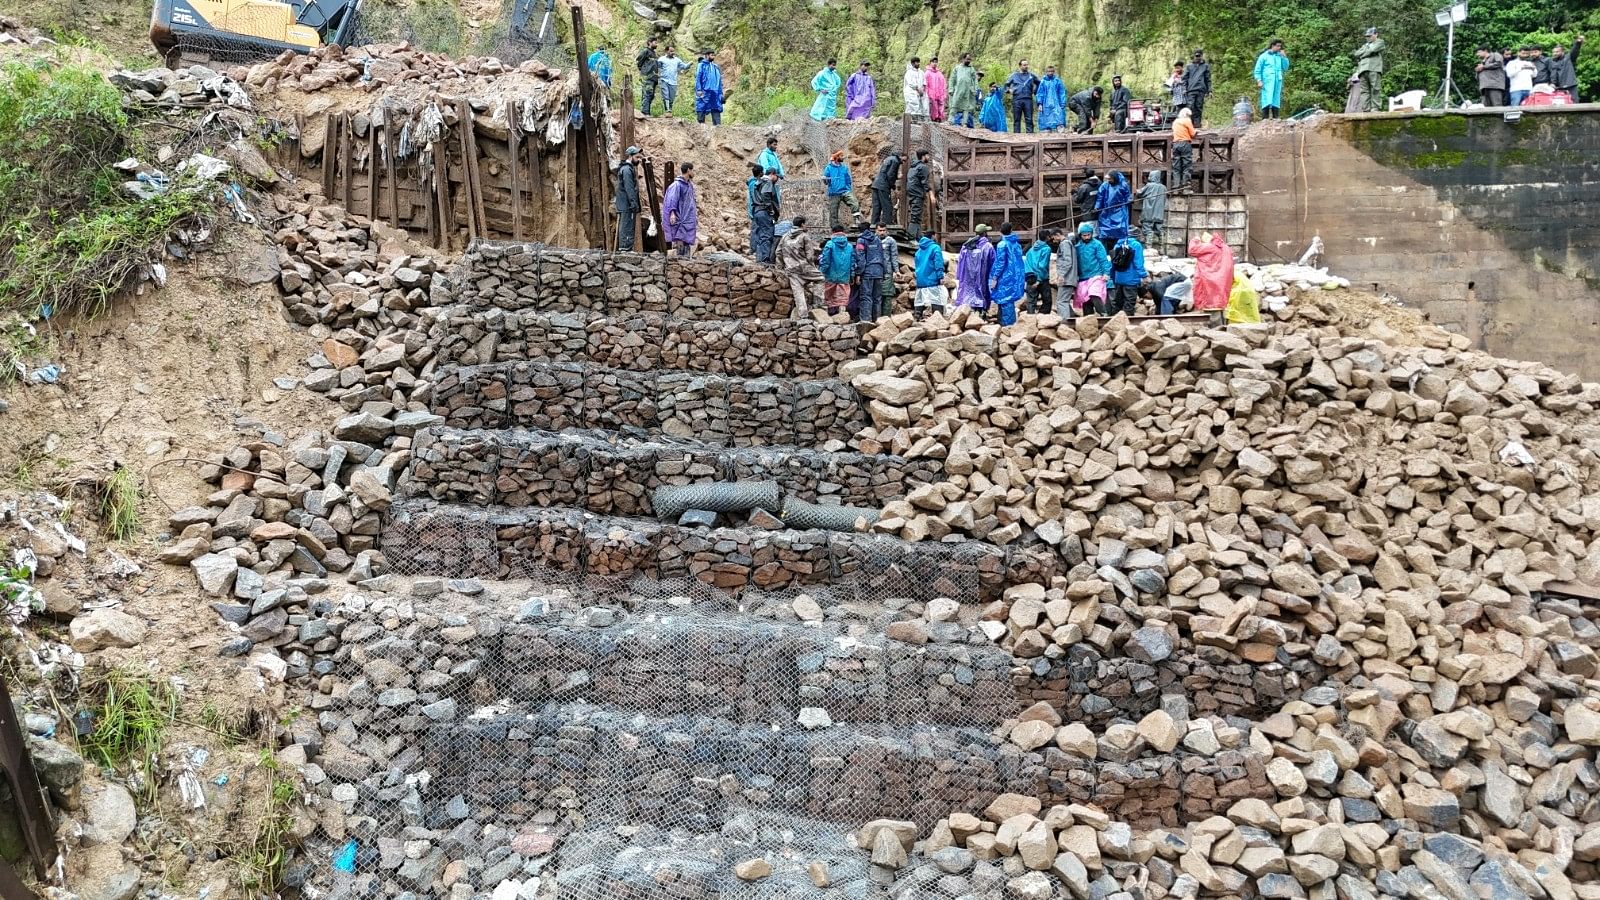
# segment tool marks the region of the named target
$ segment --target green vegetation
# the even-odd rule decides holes
[[[115,540],[127,540],[137,532],[140,523],[138,510],[140,495],[138,479],[131,470],[119,466],[105,481],[100,491],[100,510],[108,535]]]
[[[289,860],[292,846],[293,809],[300,799],[300,792],[294,781],[283,775],[271,749],[262,749],[258,763],[269,780],[265,806],[258,818],[250,844],[237,854],[239,888],[251,894],[273,894],[282,887],[285,867]]]
[[[122,175],[111,167],[116,161],[143,150],[134,124],[121,106],[121,94],[94,69],[62,60],[13,60],[0,67],[0,274],[0,309],[31,315],[97,314],[151,258],[171,229],[199,213],[209,202],[207,192],[180,180],[152,199],[140,200],[121,190]]]
[[[91,733],[81,741],[81,749],[91,760],[111,769],[130,762],[143,772],[145,800],[153,801],[158,780],[159,760],[167,728],[173,723],[177,709],[177,698],[171,690],[151,677],[122,669],[112,669],[99,678],[84,683],[84,697],[89,698],[99,696],[99,701],[89,703],[96,715]]]

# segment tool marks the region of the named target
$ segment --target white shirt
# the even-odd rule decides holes
[[[1504,66],[1509,82],[1509,91],[1531,91],[1536,70],[1535,65],[1530,61],[1518,58],[1514,60],[1506,62]]]
[[[912,115],[928,115],[928,110],[926,95],[926,83],[924,70],[907,65],[903,81],[903,96],[906,113]]]

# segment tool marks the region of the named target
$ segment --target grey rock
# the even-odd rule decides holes
[[[1423,842],[1426,850],[1447,864],[1461,871],[1470,872],[1478,867],[1485,857],[1479,846],[1456,834],[1448,833],[1436,833],[1428,836]]]
[[[334,425],[334,435],[340,439],[374,445],[380,444],[395,433],[395,422],[387,418],[369,413],[361,412],[341,419]]]
[[[248,638],[243,636],[233,638],[225,642],[219,649],[219,656],[227,658],[240,657],[250,652],[254,647],[255,642]]]
[[[53,740],[29,735],[24,737],[36,772],[41,783],[48,789],[58,804],[63,802],[81,780],[85,765],[83,758],[69,748]]]
[[[84,837],[85,843],[119,845],[131,835],[138,822],[137,811],[131,794],[120,785],[112,782],[104,782],[97,786],[86,786],[83,793]]]
[[[974,855],[966,849],[952,846],[944,848],[934,853],[932,857],[934,864],[944,873],[954,875],[964,874],[972,870],[976,861]]]
[[[711,511],[690,509],[682,513],[678,520],[677,525],[684,527],[701,527],[710,528],[715,526],[717,514]]]
[[[1155,625],[1146,625],[1134,631],[1123,649],[1130,657],[1149,663],[1159,663],[1169,658],[1174,650],[1174,642],[1165,629]]]
[[[238,562],[233,556],[219,553],[210,553],[197,558],[190,563],[203,591],[214,596],[225,597],[231,594],[239,568]]]

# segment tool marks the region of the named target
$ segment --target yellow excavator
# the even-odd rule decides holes
[[[152,14],[151,41],[169,64],[205,61],[247,62],[271,57],[285,50],[309,52],[325,44],[349,45],[355,36],[360,0],[162,0],[156,0]]]

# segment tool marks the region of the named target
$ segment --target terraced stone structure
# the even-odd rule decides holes
[[[943,886],[896,885],[894,868],[871,865],[857,829],[877,819],[923,835],[955,810],[975,815],[1018,795],[1058,804],[1092,803],[1122,822],[1174,826],[1223,813],[1241,798],[1272,796],[1261,758],[1248,745],[1082,754],[1055,734],[1063,719],[1099,727],[1150,712],[1238,717],[1291,697],[1320,673],[1277,665],[1237,666],[1183,654],[1151,658],[1052,647],[1033,656],[996,644],[992,611],[1064,586],[1081,547],[962,540],[913,542],[878,534],[793,530],[765,511],[664,522],[654,516],[653,491],[664,486],[760,480],[803,502],[877,508],[944,480],[937,460],[894,457],[857,442],[865,401],[835,375],[854,350],[855,327],[793,320],[771,271],[716,262],[546,251],[530,245],[477,244],[452,274],[434,278],[433,308],[422,312],[438,354],[430,403],[445,423],[417,433],[381,543],[394,571],[420,577],[410,599],[347,597],[327,617],[340,645],[317,670],[326,677],[318,710],[328,734],[320,755],[353,835],[373,852],[357,858],[353,894],[451,896],[446,880],[486,895],[512,880],[573,898],[845,896],[997,896],[1003,880],[975,874]],[[1017,719],[1045,728],[1039,742],[1018,740]]]

